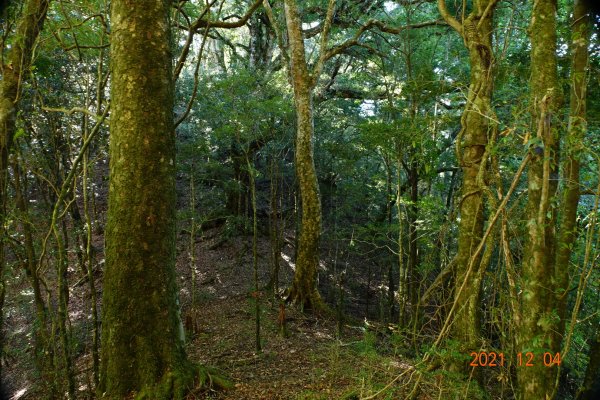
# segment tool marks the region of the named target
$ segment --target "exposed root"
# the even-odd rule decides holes
[[[232,384],[214,368],[193,364],[189,364],[179,370],[167,373],[159,383],[141,390],[135,397],[136,400],[184,400],[189,393],[205,390],[226,390],[231,388]]]
[[[301,290],[296,290],[292,284],[292,287],[288,289],[285,299],[286,303],[292,304],[298,307],[302,313],[309,311],[318,316],[331,317],[335,315],[332,311],[322,299],[317,290],[313,290],[309,295],[304,294]]]

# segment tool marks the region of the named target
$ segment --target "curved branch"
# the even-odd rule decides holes
[[[286,64],[289,65],[290,60],[289,59],[289,55],[286,47],[284,43],[283,36],[279,27],[276,20],[271,7],[268,0],[263,0],[263,6],[265,10],[268,19],[275,33],[277,41],[278,46],[280,50],[282,56]]]
[[[435,20],[412,24],[399,27],[391,27],[378,20],[369,20],[367,23],[360,27],[352,39],[350,39],[328,50],[325,55],[325,61],[334,56],[343,52],[350,47],[358,45],[360,39],[364,33],[372,29],[376,28],[382,32],[394,34],[398,34],[406,30],[434,26],[446,25],[447,21]]]
[[[193,42],[193,39],[197,29],[194,29],[190,26],[189,28],[185,27],[188,31],[188,36],[186,37],[186,41],[184,45],[180,55],[174,69],[173,76],[173,81],[177,81],[182,70],[186,60],[189,53],[190,48]],[[215,4],[217,0],[213,0],[212,2],[207,4],[207,5],[197,20],[202,20],[202,19],[214,4]]]
[[[312,75],[313,79],[312,85],[314,86],[318,80],[323,68],[326,58],[327,53],[326,49],[333,18],[335,7],[336,0],[330,0],[329,3],[325,21],[324,21],[319,48],[320,54],[318,61],[314,68]]]
[[[215,21],[205,20],[201,18],[197,19],[190,27],[190,30],[196,30],[203,27],[222,28],[228,29],[237,28],[244,26],[248,21],[253,14],[259,7],[262,3],[262,0],[256,0],[248,10],[241,18],[237,20],[232,22],[220,21]]]
[[[446,22],[461,35],[463,34],[462,24],[455,18],[451,15],[447,8],[445,0],[437,0],[438,9],[441,15]]]

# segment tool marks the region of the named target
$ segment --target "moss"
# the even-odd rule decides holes
[[[535,138],[539,141],[538,146],[531,146],[531,159],[528,175],[527,234],[524,250],[522,274],[522,292],[527,295],[522,296],[522,313],[517,344],[517,352],[533,351],[537,361],[533,367],[517,368],[517,378],[519,385],[519,398],[524,399],[552,398],[555,368],[547,368],[541,363],[543,352],[552,350],[556,326],[544,322],[547,317],[557,306],[555,291],[556,286],[554,266],[555,258],[555,223],[556,215],[552,199],[557,191],[557,181],[549,178],[557,172],[558,133],[556,119],[558,110],[562,101],[558,83],[556,49],[557,44],[556,31],[556,0],[538,0],[534,2],[530,27],[531,45],[531,99],[532,131]]]
[[[135,396],[135,400],[183,400],[191,391],[206,390],[221,390],[230,389],[232,386],[231,382],[213,368],[192,364],[188,364],[176,371],[166,373],[159,383],[145,387]]]
[[[465,22],[466,30],[464,34],[466,45],[469,51],[469,63],[471,70],[468,99],[461,120],[462,127],[458,139],[457,157],[460,162],[463,174],[462,197],[459,205],[460,211],[459,229],[455,273],[455,293],[465,283],[463,288],[455,300],[457,310],[452,327],[452,336],[463,343],[462,352],[467,353],[478,349],[479,345],[480,327],[479,318],[481,274],[485,267],[481,259],[471,260],[483,234],[484,224],[484,186],[486,182],[488,155],[486,148],[495,129],[492,121],[496,120],[491,101],[494,77],[491,69],[493,8],[481,22],[479,27],[473,21],[476,16],[475,12],[471,13]],[[467,372],[467,363],[457,362],[451,365],[451,370]],[[484,9],[490,4],[489,0],[477,0],[473,10]]]
[[[175,223],[176,219],[175,166],[175,139],[172,114],[173,98],[168,16],[171,3],[165,0],[138,2],[116,0],[111,3],[112,36],[111,49],[111,120],[109,205],[106,230],[106,267],[104,279],[102,349],[99,392],[104,398],[121,399],[124,395],[157,385],[170,385],[178,391],[188,372],[178,373],[169,378],[173,371],[184,371],[188,369],[182,341],[179,336],[180,325],[175,274]]]

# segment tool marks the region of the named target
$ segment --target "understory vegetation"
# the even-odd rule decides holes
[[[600,13],[594,0],[110,0],[15,0],[0,3],[0,220],[0,399],[457,399],[588,400],[600,398],[600,46],[598,42]]]

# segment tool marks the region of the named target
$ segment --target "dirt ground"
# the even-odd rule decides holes
[[[252,263],[251,236],[240,236],[225,240],[217,227],[195,240],[195,259],[193,275],[190,259],[190,237],[184,233],[180,234],[177,265],[183,318],[186,322],[189,360],[217,368],[232,384],[232,388],[222,392],[204,391],[190,394],[190,399],[324,399],[351,398],[374,378],[372,360],[358,352],[364,336],[364,327],[346,325],[341,337],[337,337],[337,321],[332,317],[315,316],[286,305],[287,337],[279,333],[279,300],[273,301],[272,295],[254,290]],[[32,340],[31,335],[34,311],[32,294],[24,274],[17,272],[6,304],[7,350],[4,358],[6,398],[13,400],[35,400],[48,398],[38,388],[36,377],[33,373]],[[69,314],[73,338],[77,344],[75,349],[80,399],[93,398],[90,393],[92,370],[90,353],[91,327],[89,286],[80,271],[70,270],[71,293]],[[269,257],[270,247],[268,238],[262,237],[258,244],[260,287],[267,283],[270,271]],[[284,248],[281,257],[280,282],[282,289],[289,284],[293,275],[293,249],[289,243]],[[260,306],[262,352],[257,353],[255,335],[255,300],[258,296]],[[97,255],[95,281],[99,303],[102,293],[102,253]],[[378,365],[382,381],[393,377],[395,365]],[[101,236],[96,236],[95,243],[96,248],[102,249]],[[327,283],[327,279],[321,279],[321,286]],[[196,298],[192,302],[192,286]],[[320,274],[327,275],[325,268]]]

